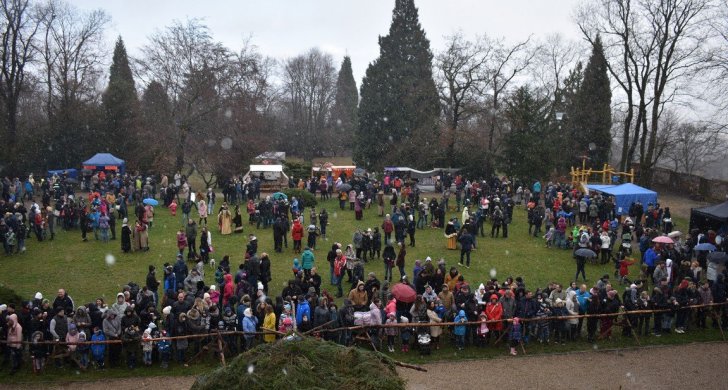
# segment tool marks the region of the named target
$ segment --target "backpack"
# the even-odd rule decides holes
[[[589,242],[589,237],[587,233],[582,233],[579,240],[579,244],[585,246],[587,246]]]
[[[5,235],[5,241],[8,246],[14,246],[16,243],[16,238],[15,233],[11,230],[9,230]]]

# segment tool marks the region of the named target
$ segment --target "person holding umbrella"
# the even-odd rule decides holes
[[[584,282],[586,282],[585,269],[586,258],[583,256],[577,255],[575,252],[574,257],[576,261],[576,272],[574,280],[578,282],[578,277],[581,272],[581,274]]]

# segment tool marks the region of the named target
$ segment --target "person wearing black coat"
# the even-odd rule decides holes
[[[152,292],[154,296],[154,300],[155,304],[159,303],[158,291],[160,283],[156,278],[156,273],[155,275],[156,270],[155,266],[149,265],[148,269],[148,273],[146,277],[146,286],[148,290]]]
[[[175,263],[173,267],[173,272],[175,273],[175,277],[177,282],[177,287],[176,285],[175,291],[177,291],[184,288],[184,281],[187,277],[189,272],[188,268],[182,256],[178,255]]]
[[[259,279],[261,271],[260,270],[260,261],[256,255],[252,255],[246,262],[247,276],[247,280],[251,287],[251,295],[254,295],[257,290],[257,286]]]
[[[392,269],[394,265],[397,256],[394,249],[393,245],[389,241],[385,247],[382,256],[384,262],[385,270],[384,276],[384,280],[391,282],[392,280]]]
[[[260,272],[259,279],[263,285],[265,293],[268,294],[268,283],[272,280],[271,271],[271,262],[269,257],[267,253],[263,252],[260,259]]]
[[[659,287],[655,287],[652,294],[651,299],[652,306],[651,309],[656,310],[660,310],[667,309],[669,306],[666,298],[662,291]],[[657,312],[654,315],[654,324],[653,331],[655,336],[660,336],[662,328],[662,321],[663,313]]]
[[[478,320],[478,305],[474,295],[470,290],[470,285],[464,284],[455,296],[455,300],[456,310],[464,310],[469,322]],[[474,336],[475,326],[468,325],[466,328],[466,333],[465,338],[466,342],[472,342]]]
[[[593,288],[590,292],[591,296],[588,300],[589,304],[588,305],[587,314],[600,314],[602,309],[602,301],[597,290]],[[589,317],[587,320],[587,329],[588,341],[591,343],[595,341],[595,336],[599,319],[596,317]]]
[[[274,250],[279,253],[282,252],[283,244],[283,237],[285,236],[286,232],[282,219],[279,216],[275,221],[273,225]]]
[[[724,274],[719,274],[716,280],[711,287],[713,299],[713,302],[717,304],[721,303],[725,303],[728,295],[728,293]],[[724,328],[728,325],[728,308],[726,308],[726,305],[722,305],[716,307],[718,317],[721,321]],[[715,320],[713,323],[713,328],[717,328],[719,326]]]

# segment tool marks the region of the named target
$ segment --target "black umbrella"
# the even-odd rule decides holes
[[[574,252],[575,256],[578,256],[586,258],[593,258],[597,256],[595,252],[590,249],[586,248],[581,248],[577,250]]]
[[[338,191],[345,192],[351,191],[352,187],[350,184],[346,183],[345,183],[341,185],[340,185],[338,189]]]
[[[711,262],[721,264],[725,264],[728,260],[728,255],[724,252],[711,252],[708,256],[708,261]]]

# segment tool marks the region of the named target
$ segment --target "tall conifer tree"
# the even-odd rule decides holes
[[[418,20],[418,12],[413,0],[396,0],[389,35],[379,38],[380,56],[368,67],[361,89],[361,102],[359,108],[359,124],[354,147],[354,159],[356,163],[371,169],[390,164],[403,164],[416,166],[423,169],[433,164],[433,156],[438,140],[437,122],[440,110],[436,87],[432,75],[432,55],[429,42]]]
[[[331,125],[334,130],[334,134],[341,134],[340,139],[344,140],[343,149],[350,149],[352,146],[352,136],[355,132],[358,126],[358,107],[359,99],[358,92],[352,69],[351,60],[349,56],[345,56],[342,63],[339,71],[336,85],[335,102],[332,111],[332,121]]]
[[[109,84],[102,96],[102,100],[105,117],[106,130],[103,137],[106,150],[117,155],[122,158],[131,153],[137,152],[139,103],[134,81],[124,43],[120,36],[115,46],[109,77]]]

